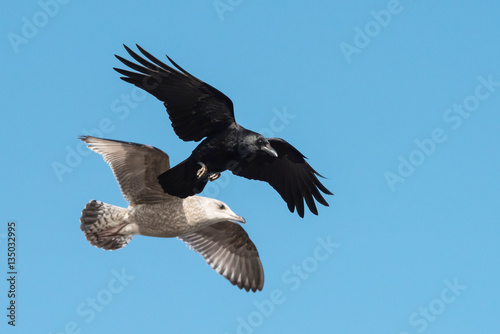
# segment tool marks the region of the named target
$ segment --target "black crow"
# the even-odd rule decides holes
[[[231,170],[233,174],[250,179],[266,181],[277,191],[288,205],[289,210],[294,213],[295,207],[300,217],[304,217],[304,200],[312,213],[317,215],[317,209],[313,197],[322,205],[329,206],[319,190],[326,194],[332,194],[318,179],[319,174],[305,161],[305,156],[282,138],[265,138],[261,134],[248,130],[236,123],[234,114],[232,101],[220,91],[193,76],[176,64],[170,57],[166,56],[176,69],[167,65],[137,45],[138,50],[148,59],[142,57],[124,45],[125,49],[137,63],[132,62],[116,55],[121,62],[137,72],[114,68],[118,72],[123,75],[122,79],[150,93],[164,103],[176,134],[184,141],[199,141],[205,138],[193,151],[189,158],[158,176],[159,182],[166,193],[183,198],[200,193],[208,182],[217,179],[222,171]]]

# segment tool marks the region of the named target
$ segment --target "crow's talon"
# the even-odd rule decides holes
[[[208,172],[208,170],[205,164],[201,162],[198,162],[198,163],[201,167],[197,172],[197,178],[200,179],[204,177],[205,177]]]
[[[208,176],[208,180],[210,181],[214,181],[216,180],[220,177],[220,173],[218,172],[214,172],[216,173],[212,173]]]

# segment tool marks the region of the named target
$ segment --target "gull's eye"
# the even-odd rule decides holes
[[[221,210],[225,210],[226,208],[226,206],[225,205],[221,203],[220,205],[219,203],[219,209]]]

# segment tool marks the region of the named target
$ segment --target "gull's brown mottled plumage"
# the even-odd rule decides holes
[[[263,268],[255,246],[239,223],[245,223],[244,219],[236,214],[224,203],[215,199],[198,196],[193,196],[183,199],[164,193],[157,180],[157,176],[169,169],[169,158],[167,154],[151,146],[86,136],[81,138],[90,149],[102,155],[104,159],[110,166],[118,182],[124,198],[131,203],[127,209],[93,200],[88,203],[82,212],[81,228],[90,244],[101,248],[112,250],[121,248],[128,244],[136,234],[157,237],[176,237],[188,244],[191,249],[200,253],[212,268],[241,289],[254,292],[263,288],[264,280]]]

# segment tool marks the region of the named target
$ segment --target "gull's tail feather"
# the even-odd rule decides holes
[[[108,204],[95,200],[91,200],[84,208],[80,219],[81,225],[80,227],[90,244],[106,250],[115,250],[123,247],[131,241],[135,234],[125,233],[121,230],[129,223],[126,221],[127,209]]]

